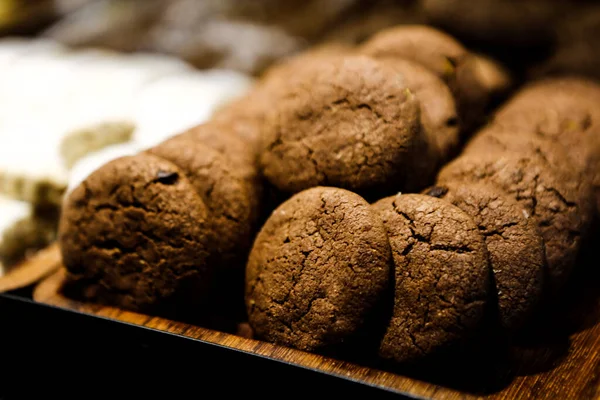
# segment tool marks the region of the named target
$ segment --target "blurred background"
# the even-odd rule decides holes
[[[490,85],[508,76],[515,88],[525,81],[558,74],[575,74],[600,79],[600,3],[580,0],[265,0],[0,0],[0,272],[54,240],[62,196],[98,167],[119,156],[133,154],[210,118],[219,107],[245,94],[268,67],[306,49],[321,45],[357,45],[385,28],[403,24],[430,24],[452,34],[473,52],[500,63],[506,74],[494,75],[500,70],[488,67]]]
[[[0,0],[0,32],[5,35],[38,35],[72,46],[97,46],[122,51],[149,51],[170,54],[181,58],[199,68],[230,68],[257,76],[276,60],[318,43],[334,41],[356,44],[380,30],[393,25],[411,23],[427,23],[441,28],[462,40],[471,48],[478,48],[494,55],[520,72],[525,68],[529,74],[544,74],[568,71],[582,73],[598,77],[600,70],[594,46],[600,34],[600,6],[593,1],[575,0],[287,0]]]

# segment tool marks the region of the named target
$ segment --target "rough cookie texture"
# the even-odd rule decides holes
[[[257,174],[257,155],[248,145],[248,141],[237,136],[227,125],[219,123],[215,121],[211,121],[194,127],[182,133],[178,136],[187,140],[197,141],[202,143],[214,150],[222,154],[226,154],[241,172],[249,177]]]
[[[421,105],[421,123],[428,142],[433,149],[434,156],[442,163],[448,160],[453,154],[459,143],[459,119],[454,98],[447,85],[433,73],[420,64],[408,60],[397,59],[388,61],[391,66],[404,77],[410,90],[414,92]],[[428,162],[432,165],[431,158]]]
[[[257,336],[269,341],[310,351],[322,350],[341,344],[361,330],[368,315],[375,309],[389,285],[391,256],[386,233],[380,219],[365,200],[352,192],[335,188],[316,187],[296,194],[274,211],[256,238],[247,266],[246,287],[246,304],[250,322]]]
[[[522,90],[497,112],[492,123],[505,129],[518,129],[522,131],[527,131],[558,143],[568,152],[575,165],[594,181],[594,188],[596,192],[597,212],[600,213],[600,110],[598,106],[600,102],[600,85],[591,80],[573,77],[545,79],[532,84]]]
[[[581,146],[574,147],[567,149],[555,140],[526,131],[518,129],[511,129],[496,125],[492,125],[480,131],[469,142],[463,151],[463,155],[494,153],[516,153],[529,156],[538,160],[549,166],[552,170],[557,170],[564,178],[571,182],[579,182],[583,197],[593,196],[592,181],[593,177],[589,170],[590,166],[587,158],[587,151],[581,150]]]
[[[488,184],[487,183],[448,183],[425,190],[425,194],[445,200],[461,209],[473,219],[484,238],[494,276],[498,301],[500,325],[509,332],[519,329],[533,313],[542,298],[544,277],[546,272],[546,265],[543,240],[536,223],[519,203],[495,187]]]
[[[565,284],[574,266],[575,260],[581,244],[582,236],[586,233],[589,209],[586,199],[582,198],[578,182],[567,182],[560,174],[560,170],[551,168],[540,160],[527,154],[506,153],[492,154],[461,156],[442,169],[438,177],[438,185],[450,182],[484,182],[498,187],[517,200],[527,213],[528,217],[535,218],[545,243],[545,249],[549,272],[549,287],[555,294]]]
[[[328,185],[346,188],[363,193],[372,190],[385,190],[393,181],[395,188],[403,188],[403,179],[410,171],[411,177],[422,172],[413,168],[415,153],[421,148],[418,143],[424,141],[419,122],[420,112],[418,101],[398,74],[388,65],[365,56],[342,56],[316,60],[290,79],[284,95],[279,99],[265,127],[263,149],[260,159],[261,170],[270,182],[283,192],[294,193],[314,186]]]
[[[373,207],[380,215],[386,228],[391,245],[395,269],[395,297],[393,314],[380,347],[380,353],[383,358],[401,362],[415,362],[458,344],[477,328],[482,320],[489,292],[491,275],[484,240],[471,218],[458,208],[442,200],[424,195],[411,194],[388,197],[376,202]]]
[[[64,264],[67,268],[69,281],[86,300],[100,302],[138,311],[157,313],[168,312],[201,304],[212,279],[212,271],[207,262],[211,245],[209,233],[208,212],[204,203],[180,169],[170,162],[150,155],[141,154],[115,160],[98,169],[70,194],[64,205],[59,228],[59,240]]]
[[[149,153],[169,161],[178,166],[189,180],[194,189],[200,196],[207,208],[210,218],[210,231],[214,236],[214,242],[217,248],[212,254],[216,257],[210,261],[230,270],[240,270],[251,244],[251,237],[257,212],[253,207],[255,206],[251,187],[228,156],[211,148],[200,140],[195,140],[184,134],[168,140],[149,150]]]
[[[430,27],[422,25],[404,25],[385,30],[375,35],[359,49],[363,53],[381,59],[406,59],[419,63],[431,71],[448,84],[456,99],[458,108],[465,129],[469,129],[478,122],[483,115],[489,96],[479,79],[477,60],[468,51],[465,47],[449,35]]]

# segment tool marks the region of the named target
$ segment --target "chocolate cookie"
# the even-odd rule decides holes
[[[323,350],[340,345],[365,327],[364,322],[374,310],[389,286],[391,255],[385,230],[378,216],[364,199],[352,192],[335,188],[317,187],[296,194],[274,211],[256,238],[247,266],[246,287],[246,303],[250,323],[258,337],[269,341],[310,351]]]
[[[421,25],[403,25],[393,28],[387,29],[375,35],[359,49],[363,53],[381,59],[407,59],[418,63],[424,66],[448,84],[456,99],[459,110],[465,129],[470,129],[482,117],[490,96],[478,80],[477,61],[462,44],[450,36],[429,26]]]
[[[211,122],[215,122],[226,127],[236,135],[247,142],[253,148],[258,152],[265,116],[273,105],[267,96],[267,92],[255,87],[246,95],[230,102],[214,112],[211,118]]]
[[[172,163],[150,155],[142,154],[115,160],[98,169],[73,191],[64,204],[59,227],[59,241],[63,259],[72,286],[87,300],[100,302],[138,311],[159,313],[192,308],[203,302],[208,288],[212,283],[212,270],[207,262],[211,247],[209,216],[206,206],[182,171]]]
[[[443,163],[452,156],[459,143],[459,119],[454,98],[447,85],[433,73],[420,64],[408,60],[397,59],[389,61],[389,65],[402,75],[406,81],[409,89],[414,92],[421,105],[421,123],[428,142],[433,148],[434,157]],[[431,165],[431,159],[427,160]]]
[[[404,186],[403,177],[419,175],[422,171],[415,169],[413,164],[424,140],[419,123],[420,110],[418,101],[396,71],[386,64],[365,56],[347,56],[320,58],[289,79],[285,94],[279,98],[265,127],[263,148],[260,159],[261,170],[269,181],[284,192],[293,193],[319,185],[330,185],[350,189],[361,193],[388,190],[393,181],[394,191]]]
[[[514,83],[513,78],[509,70],[507,69],[497,61],[484,54],[474,54],[476,67],[475,70],[478,76],[478,82],[480,82],[486,91],[491,94],[492,100],[497,100],[509,92]]]
[[[501,326],[508,331],[514,331],[523,326],[539,304],[542,297],[544,277],[546,272],[546,265],[543,240],[536,223],[519,203],[495,187],[488,184],[459,182],[461,183],[447,183],[427,189],[424,194],[443,199],[458,207],[473,219],[484,238],[494,276],[498,301],[499,315]]]
[[[566,282],[573,268],[581,243],[582,237],[586,232],[590,209],[588,203],[589,199],[581,198],[580,183],[567,181],[560,173],[560,169],[553,169],[539,159],[526,154],[507,153],[461,156],[442,169],[438,177],[439,185],[451,182],[484,182],[498,187],[517,200],[528,216],[535,219],[544,239],[546,256],[549,270],[549,286],[553,293],[557,293]]]
[[[529,85],[520,91],[498,111],[494,117],[493,124],[535,132],[546,137],[553,138],[568,146],[583,142],[586,132],[593,126],[600,123],[600,113],[596,105],[600,98],[600,86],[591,81],[574,78],[560,78],[540,81]]]
[[[247,181],[254,194],[256,201],[260,200],[262,189],[262,184],[258,166],[257,153],[249,141],[238,136],[232,126],[216,121],[213,121],[196,126],[182,133],[171,140],[174,141],[188,141],[199,142],[211,148],[230,160],[236,171],[240,175]]]
[[[214,235],[214,241],[216,245],[215,258],[210,262],[226,268],[240,270],[251,244],[251,236],[257,214],[255,197],[252,193],[253,189],[229,156],[213,149],[200,140],[196,140],[188,134],[184,134],[166,141],[147,151],[153,155],[169,161],[181,169],[207,208],[210,218],[210,230]]]
[[[511,153],[526,154],[541,161],[553,169],[556,169],[570,181],[575,182],[582,182],[581,188],[587,196],[592,196],[591,177],[589,173],[589,163],[584,152],[578,150],[580,146],[568,150],[555,141],[528,131],[506,128],[496,125],[491,125],[477,133],[469,142],[463,151],[464,155],[489,153],[490,154]]]
[[[492,124],[507,129],[516,129],[522,131],[528,131],[558,143],[568,152],[575,165],[594,181],[594,188],[596,192],[597,212],[600,213],[600,110],[597,105],[600,101],[600,85],[588,79],[568,77],[543,80],[530,85],[521,91],[496,113]]]
[[[489,292],[491,275],[484,240],[473,220],[458,208],[442,200],[423,195],[411,194],[388,197],[376,202],[373,207],[380,215],[386,228],[391,246],[395,268],[395,299],[393,314],[380,347],[380,353],[383,358],[399,362],[415,362],[429,356],[433,356],[462,342],[478,327],[482,320]]]

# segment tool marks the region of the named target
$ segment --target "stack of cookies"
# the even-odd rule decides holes
[[[452,37],[426,26],[404,26],[381,32],[356,49],[329,44],[287,60],[269,70],[248,95],[218,110],[212,120],[135,156],[118,159],[97,170],[69,195],[61,221],[60,242],[70,287],[86,299],[150,313],[188,312],[198,315],[209,313],[224,297],[245,302],[248,320],[258,338],[308,351],[355,351],[375,347],[382,358],[397,363],[423,362],[461,347],[490,322],[490,310],[497,310],[494,326],[509,337],[524,326],[539,306],[561,292],[595,212],[599,183],[597,163],[600,150],[594,104],[600,91],[593,83],[573,78],[539,82],[523,89],[495,114],[491,123],[469,139],[485,120],[489,105],[510,88],[510,77],[492,61],[472,53]],[[258,234],[254,235],[261,213],[268,216]],[[469,146],[448,165],[466,140]]]

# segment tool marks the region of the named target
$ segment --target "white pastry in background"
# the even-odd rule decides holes
[[[0,196],[0,277],[6,273],[7,266],[5,266],[6,262],[3,255],[8,253],[7,245],[4,239],[5,233],[9,231],[19,222],[23,219],[30,217],[32,213],[31,205],[27,203],[8,199]]]
[[[20,57],[33,54],[46,53],[46,54],[64,51],[66,47],[54,41],[47,39],[34,39],[34,40],[22,37],[4,37],[0,39],[0,71],[2,71],[4,67],[8,66]]]
[[[252,79],[240,73],[226,70],[214,70],[210,71],[198,71],[166,77],[155,81],[144,88],[134,102],[134,112],[133,117],[137,127],[134,137],[144,148],[153,146],[176,134],[180,133],[209,119],[214,111],[222,104],[247,92],[252,84]]]
[[[56,238],[56,214],[46,215],[37,215],[30,204],[6,198],[0,196],[0,276],[7,272],[11,267],[20,261],[26,256],[28,251],[42,248],[51,243]]]
[[[192,68],[180,60],[165,56],[148,54],[124,55],[117,53],[98,51],[76,52],[70,59],[77,67],[66,90],[65,104],[76,126],[82,126],[102,122],[106,120],[131,120],[134,99],[141,90],[153,81],[162,77],[184,73]]]
[[[134,100],[140,91],[154,80],[173,74],[184,73],[192,68],[185,63],[170,57],[148,54],[122,55],[113,52],[97,51],[65,52],[42,52],[18,58],[7,67],[5,73],[0,75],[0,85],[3,89],[0,93],[0,120],[0,192],[11,197],[38,205],[59,206],[68,184],[68,169],[78,159],[105,146],[130,141],[135,126],[131,119]]]

